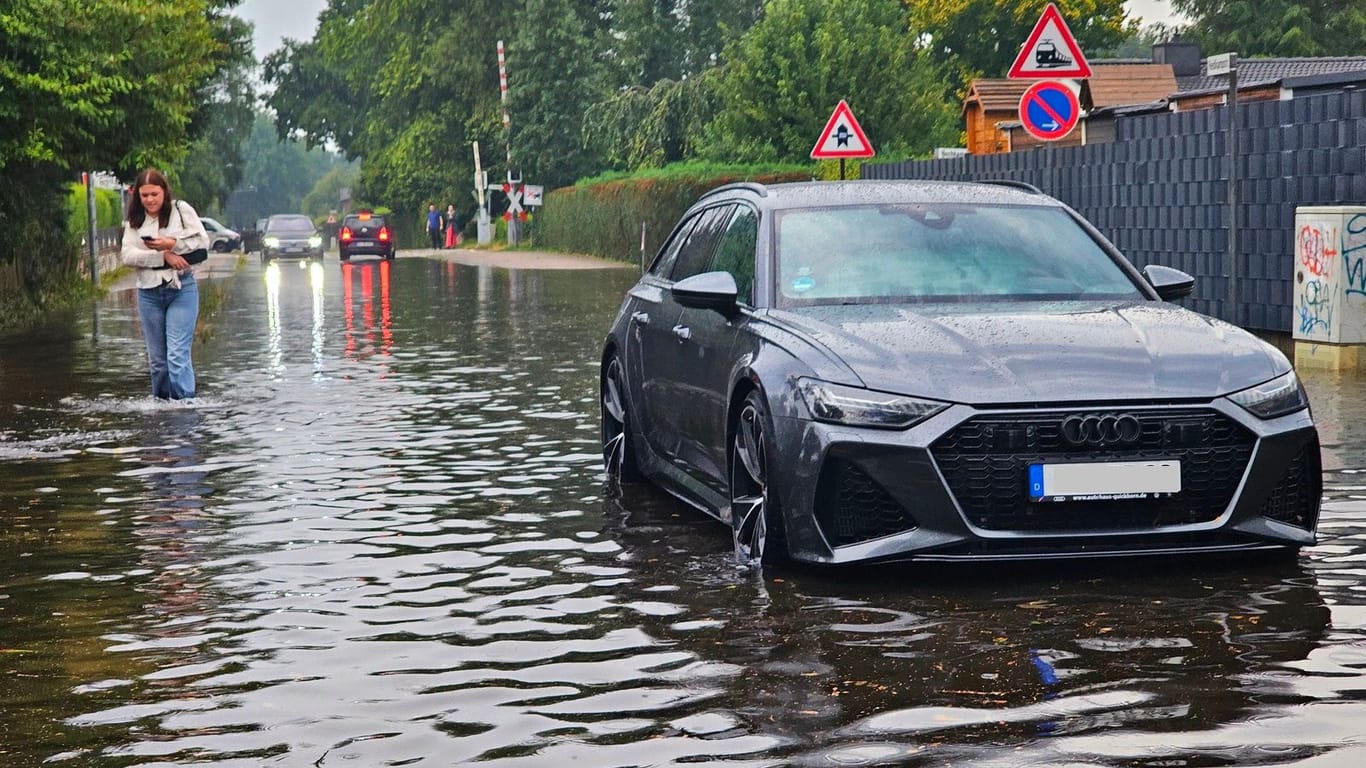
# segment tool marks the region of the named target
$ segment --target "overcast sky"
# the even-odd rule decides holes
[[[284,37],[305,41],[312,39],[316,26],[318,13],[327,6],[327,0],[245,0],[236,9],[238,16],[256,23],[254,46],[258,59],[279,48]],[[1169,0],[1127,0],[1127,6],[1131,14],[1142,18],[1145,23],[1171,21],[1172,12]]]

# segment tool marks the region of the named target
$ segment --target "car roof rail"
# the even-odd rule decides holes
[[[768,191],[767,187],[761,183],[748,181],[730,183],[717,187],[706,192],[699,197],[699,201],[715,194],[730,190],[739,189],[744,189],[753,192],[761,197],[767,197]]]
[[[982,179],[978,183],[988,184],[1018,189],[1030,192],[1034,194],[1045,194],[1041,189],[1034,185],[1023,181],[1011,179]]]

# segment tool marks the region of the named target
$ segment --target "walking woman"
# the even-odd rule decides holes
[[[121,262],[136,269],[139,314],[148,354],[152,394],[156,398],[176,400],[194,398],[196,389],[191,350],[199,307],[198,289],[188,254],[194,259],[200,251],[206,256],[210,240],[195,210],[188,204],[173,198],[168,181],[160,171],[150,168],[140,172],[134,182],[121,249]]]
[[[454,205],[450,204],[447,208],[445,216],[445,248],[449,249],[455,248],[458,243],[457,212]]]

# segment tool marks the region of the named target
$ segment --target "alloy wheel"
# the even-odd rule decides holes
[[[625,377],[619,357],[613,356],[609,362],[603,375],[601,387],[601,428],[603,461],[609,480],[616,483],[636,481],[639,477],[639,470],[631,444],[629,418],[626,397]]]
[[[766,561],[768,541],[768,517],[770,513],[768,499],[765,421],[755,396],[751,395],[740,415],[734,435],[730,474],[732,525],[736,556],[741,563],[756,565]]]

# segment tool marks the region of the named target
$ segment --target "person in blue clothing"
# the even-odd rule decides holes
[[[426,226],[432,248],[439,250],[442,246],[444,224],[442,215],[437,209],[436,204],[430,204],[427,215]]]

